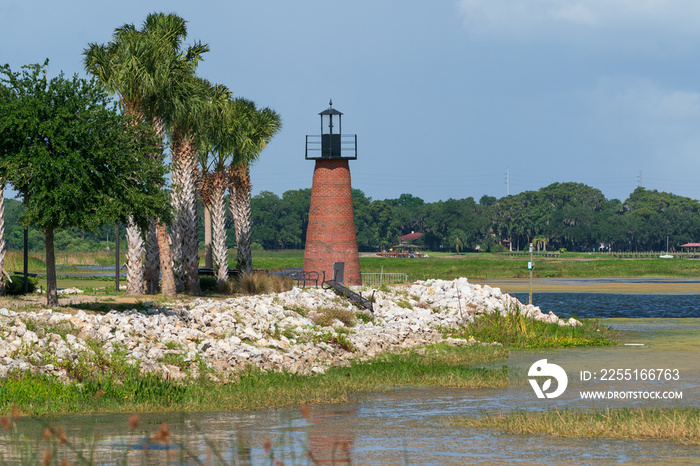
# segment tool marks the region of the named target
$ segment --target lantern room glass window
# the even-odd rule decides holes
[[[321,134],[341,134],[341,112],[334,112],[332,113],[321,113]]]

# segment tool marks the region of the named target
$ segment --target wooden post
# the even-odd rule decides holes
[[[23,290],[24,294],[28,294],[28,228],[26,225],[24,228],[24,246],[23,259],[24,263],[23,268],[24,281],[23,284]]]

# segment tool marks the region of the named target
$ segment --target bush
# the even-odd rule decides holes
[[[278,293],[288,291],[292,289],[294,285],[294,280],[288,276],[284,275],[285,276],[277,275],[271,275],[270,278],[272,282],[273,290]]]
[[[237,282],[240,293],[252,295],[269,293],[274,292],[283,292],[292,289],[293,285],[293,280],[287,276],[269,275],[264,272],[257,272],[243,275],[239,277]]]
[[[218,291],[217,282],[215,277],[209,276],[200,276],[200,287],[203,292],[213,292]]]
[[[6,294],[11,295],[19,295],[23,294],[24,283],[24,279],[23,275],[11,275],[12,284],[6,280]],[[28,292],[32,293],[36,290],[37,280],[35,277],[28,277]]]

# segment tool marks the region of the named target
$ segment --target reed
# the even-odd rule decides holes
[[[577,437],[594,438],[601,437],[627,439],[649,439],[672,440],[685,444],[700,444],[700,411],[696,408],[610,408],[603,411],[572,410],[538,411],[519,411],[484,415],[476,418],[454,418],[448,421],[450,425],[495,429],[504,433],[538,435],[544,434],[559,437]]]
[[[127,465],[134,464],[226,464],[236,465],[271,464],[277,465],[298,464],[301,458],[304,464],[352,464],[352,436],[348,434],[328,434],[315,428],[317,416],[312,407],[304,406],[299,409],[306,426],[305,432],[289,423],[274,440],[267,438],[252,438],[239,431],[212,438],[212,432],[207,431],[195,423],[169,425],[164,422],[154,422],[138,414],[124,415],[118,434],[120,441],[115,442],[114,436],[104,437],[97,429],[78,431],[74,427],[62,425],[62,419],[47,420],[23,415],[19,408],[14,407],[9,415],[0,417],[0,439],[3,445],[0,451],[0,464],[57,465],[80,464],[84,465],[103,464]]]
[[[274,275],[269,275],[263,272],[246,273],[237,279],[237,291],[244,294],[252,295],[275,292],[282,292],[291,290],[295,284],[289,277],[285,277]]]
[[[556,323],[549,323],[535,320],[527,317],[521,313],[519,307],[515,307],[503,313],[497,312],[475,316],[474,323],[463,327],[453,334],[458,337],[467,338],[473,337],[478,340],[489,342],[496,341],[508,347],[527,348],[555,348],[589,346],[600,346],[613,345],[618,333],[603,325],[597,319],[581,319],[581,326],[561,326]]]
[[[98,252],[59,252],[56,252],[56,265],[61,267],[80,266],[113,266],[115,262],[115,257],[113,252],[102,251]],[[29,262],[29,273],[44,273],[46,265],[44,252],[31,252],[28,254]],[[23,258],[23,253],[15,251],[8,251],[5,258],[5,268],[12,271],[22,271],[24,263]]]

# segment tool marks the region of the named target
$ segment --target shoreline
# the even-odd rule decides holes
[[[641,294],[700,294],[700,280],[679,278],[599,278],[595,279],[559,278],[533,278],[533,293],[549,292],[566,293],[618,293]],[[525,293],[529,291],[529,279],[496,279],[482,280],[476,279],[471,282],[500,288],[503,293]]]

